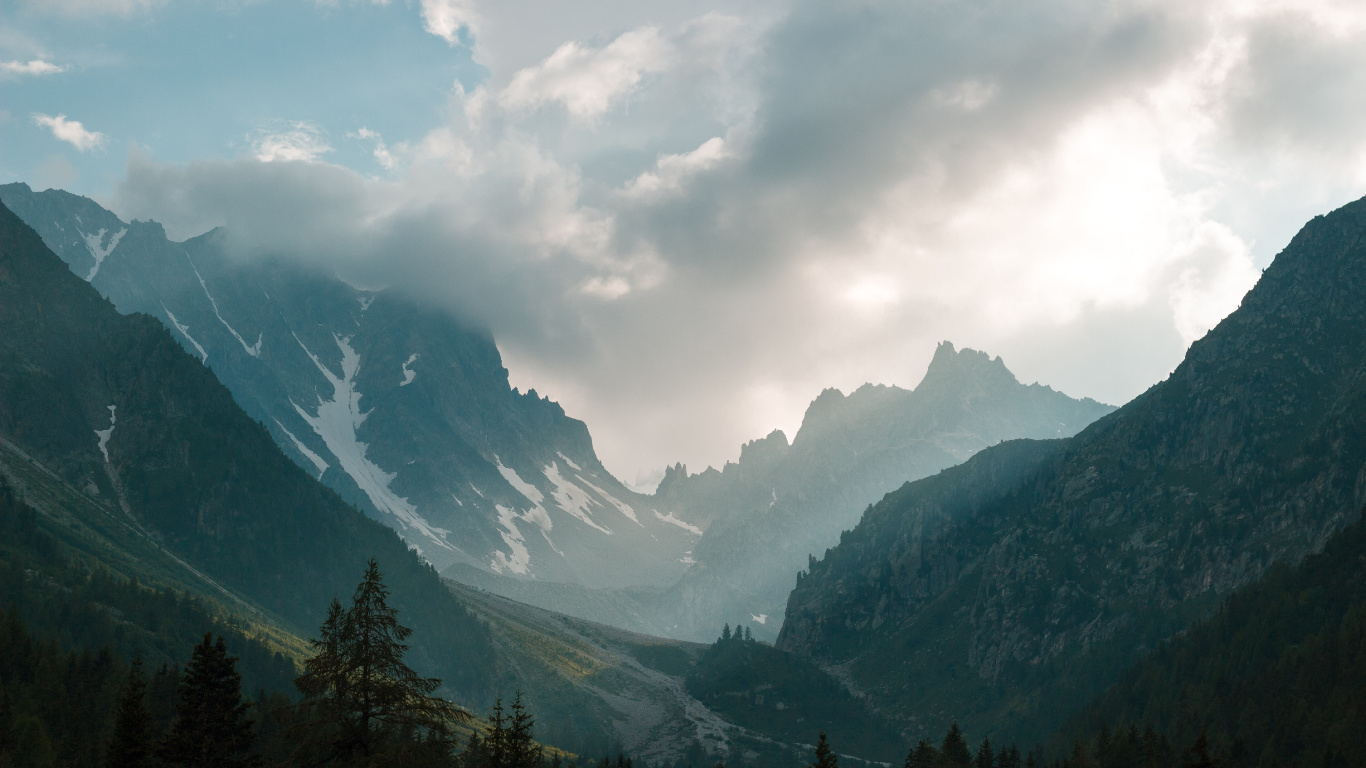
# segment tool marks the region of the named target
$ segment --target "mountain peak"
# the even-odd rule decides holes
[[[1018,384],[1018,380],[1008,369],[1000,356],[993,358],[987,353],[969,348],[957,350],[950,341],[945,340],[939,343],[925,375],[917,389],[957,386],[970,382],[984,383],[995,382]]]

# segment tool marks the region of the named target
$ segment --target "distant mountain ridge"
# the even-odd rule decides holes
[[[245,262],[228,255],[225,233],[219,229],[177,244],[155,222],[124,222],[91,200],[55,190],[36,193],[23,183],[0,186],[0,198],[43,236],[44,242],[123,312],[142,312],[159,319],[185,350],[209,366],[249,414],[262,423],[287,456],[363,510],[390,525],[438,569],[458,562],[511,576],[606,587],[674,583],[698,534],[689,522],[654,512],[648,499],[625,488],[600,464],[586,426],[534,391],[522,394],[510,387],[496,344],[487,332],[387,291],[357,290],[333,276],[274,259]]]
[[[1216,606],[1220,596],[1259,577],[1274,561],[1296,562],[1360,514],[1366,488],[1366,311],[1366,199],[1307,223],[1235,311],[1195,345],[1170,377],[1068,441],[1011,443],[987,449],[963,465],[904,487],[871,509],[856,528],[800,579],[788,602],[779,647],[843,669],[851,683],[920,732],[930,735],[955,718],[970,732],[998,741],[1050,732],[1066,714],[1114,680],[1136,659]]]
[[[545,583],[513,583],[453,565],[445,575],[534,604],[641,631],[699,641],[713,641],[724,623],[748,625],[760,639],[774,639],[796,573],[807,565],[809,556],[836,544],[842,531],[854,527],[866,507],[902,484],[959,463],[981,449],[1007,438],[1069,436],[1114,408],[1088,399],[1076,400],[1045,386],[1021,384],[999,358],[944,342],[938,346],[922,382],[914,390],[867,384],[848,395],[828,388],[812,402],[791,445],[781,430],[742,446],[739,461],[691,475],[681,464],[669,469],[650,502],[653,509],[706,529],[688,556],[688,570],[667,589],[578,590]]]

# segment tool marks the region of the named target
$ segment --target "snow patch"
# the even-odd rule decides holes
[[[122,229],[110,237],[107,247],[101,247],[106,229],[102,228],[92,235],[77,230],[84,240],[88,250],[96,262],[85,279],[88,283],[96,276],[104,260],[117,246],[122,237],[126,234],[127,229]]]
[[[318,478],[320,481],[323,475],[330,465],[321,457],[306,446],[287,428],[276,418],[275,422],[279,427],[291,440],[297,449],[309,460],[314,464],[318,471]]]
[[[414,352],[402,366],[402,371],[405,379],[399,385],[400,387],[409,385],[415,378],[415,372],[408,367],[417,360],[421,356]]]
[[[552,494],[558,506],[563,510],[588,525],[608,535],[612,535],[612,531],[594,522],[589,514],[589,505],[596,503],[588,493],[560,475],[558,464],[553,462],[542,471],[554,487]]]
[[[453,499],[458,505],[463,507],[464,506],[462,501],[453,493],[449,494],[451,495]]]
[[[373,302],[375,297],[371,296],[358,296],[357,299],[360,304],[362,312],[366,311]]]
[[[633,508],[617,499],[600,488],[583,478],[582,475],[576,475],[577,479],[596,492],[614,506],[631,520],[639,525],[641,525]]]
[[[484,498],[484,496],[480,490],[475,486],[471,482],[469,486],[473,489],[476,494],[482,498]]]
[[[201,354],[201,362],[207,363],[207,353],[203,347],[190,335],[188,326],[181,324],[164,304],[162,303],[163,310],[173,325],[193,346]]]
[[[365,456],[369,446],[357,439],[357,431],[369,415],[360,409],[361,394],[355,387],[355,377],[361,365],[360,357],[349,344],[349,338],[333,337],[342,353],[341,377],[335,375],[295,336],[296,340],[334,389],[332,399],[328,400],[319,395],[316,414],[311,414],[291,400],[295,409],[322,439],[341,467],[357,484],[378,510],[393,515],[405,529],[410,529],[443,548],[452,551],[457,549],[445,540],[445,531],[431,526],[407,499],[399,496],[389,487],[396,474],[386,472]]]
[[[671,512],[667,515],[662,514],[656,510],[651,509],[656,517],[662,521],[679,527],[692,533],[699,536],[703,533],[699,528],[678,518]]]
[[[578,472],[583,472],[582,468],[566,456],[561,452],[557,450],[557,455],[571,468]]]
[[[525,545],[525,539],[515,524],[518,517],[516,511],[503,505],[495,505],[498,516],[498,523],[505,529],[499,533],[510,550],[511,555],[495,549],[490,566],[494,571],[501,574],[506,570],[522,575],[527,575],[531,556]]]
[[[679,562],[683,564],[688,565],[695,564],[696,560],[692,556],[692,550],[688,550],[690,551],[685,552],[683,556]]]
[[[115,427],[116,421],[116,406],[111,404],[108,408],[110,415],[110,426],[104,430],[94,430],[98,440],[98,448],[103,456],[105,462],[109,464],[109,456],[107,448],[108,441],[111,437]]]
[[[222,316],[214,299],[211,295],[204,280],[200,274],[187,253],[186,254],[187,262],[189,262],[197,278],[217,317],[220,321],[239,342],[247,353],[253,357],[259,358],[262,344],[262,335],[258,333],[258,339],[254,345],[248,345],[242,337]]]
[[[763,613],[757,615],[751,614],[751,619],[756,622],[762,625],[766,624],[767,618],[767,614],[761,614]]]

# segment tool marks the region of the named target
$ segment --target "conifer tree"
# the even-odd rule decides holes
[[[972,761],[972,757],[961,730],[955,720],[944,738],[940,750],[944,763],[951,768],[970,768]]]
[[[534,719],[526,709],[522,702],[522,695],[519,690],[514,697],[509,725],[509,745],[513,768],[536,768],[540,763],[544,749],[536,743],[534,737]]]
[[[237,659],[228,655],[221,635],[215,643],[211,634],[206,634],[193,651],[191,659],[183,674],[175,717],[160,749],[160,758],[171,765],[192,768],[234,768],[257,765],[255,757],[247,754],[255,738],[247,715],[248,707],[241,694],[241,681],[235,667]]]
[[[838,757],[831,749],[828,742],[826,733],[823,730],[819,732],[818,742],[815,752],[815,761],[810,764],[809,768],[838,768]]]
[[[105,764],[107,768],[149,768],[155,745],[152,727],[152,717],[146,702],[146,681],[142,673],[141,659],[135,659],[130,667],[125,684],[115,709],[113,732],[107,744]]]
[[[991,746],[989,738],[985,738],[977,751],[974,762],[974,768],[996,768],[995,754]]]
[[[472,732],[468,738],[464,751],[461,753],[459,763],[460,768],[483,768],[484,764],[483,749],[483,743],[478,734]]]
[[[728,623],[725,623],[721,637],[721,641],[729,641],[731,638],[731,631]]]
[[[448,701],[431,695],[440,685],[440,679],[421,677],[403,662],[411,629],[398,623],[397,610],[387,605],[388,590],[376,561],[372,558],[347,610],[334,600],[317,639],[311,642],[315,654],[305,663],[305,672],[295,682],[303,697],[311,734],[301,749],[318,753],[312,759],[322,762],[348,759],[357,755],[369,757],[384,749],[385,742],[410,740],[423,730],[428,740],[451,744],[450,723],[468,721],[469,715]]]
[[[753,638],[750,627],[746,627],[744,631],[744,638],[745,642],[749,643],[753,643]]]
[[[940,753],[928,740],[921,739],[916,746],[909,751],[905,763],[905,768],[938,768]]]
[[[997,768],[1021,768],[1021,759],[1019,750],[1013,745],[1003,750],[1002,750],[997,759]]]

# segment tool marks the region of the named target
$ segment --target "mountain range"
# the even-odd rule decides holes
[[[914,732],[933,733],[955,718],[970,732],[1004,738],[1048,732],[1142,657],[1214,609],[1229,592],[1260,577],[1275,562],[1293,563],[1320,549],[1334,533],[1360,516],[1366,487],[1366,271],[1366,203],[1364,199],[1309,222],[1275,260],[1238,309],[1189,349],[1185,359],[1167,379],[1068,440],[1009,442],[887,496],[799,579],[788,603],[778,647],[838,669],[851,686],[879,702],[883,712],[911,723]]]
[[[359,290],[332,275],[267,255],[237,256],[222,228],[182,242],[171,241],[156,222],[125,222],[90,199],[55,190],[36,192],[19,183],[0,186],[0,197],[81,277],[124,313],[144,313],[157,319],[186,351],[204,363],[292,460],[359,508],[394,528],[436,568],[462,562],[496,574],[597,586],[668,585],[677,580],[700,531],[687,521],[651,510],[649,500],[625,488],[600,464],[586,426],[533,390],[522,393],[511,387],[493,338],[482,329],[388,291]]]

